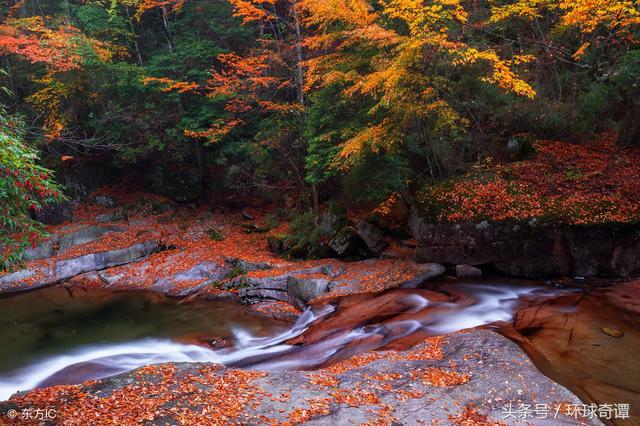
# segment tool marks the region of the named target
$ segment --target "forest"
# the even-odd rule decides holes
[[[637,424],[640,413],[640,369],[633,367],[640,345],[640,149],[640,0],[3,0],[0,7],[0,333],[13,348],[0,357],[0,424],[258,424],[314,423],[511,425],[527,419],[546,424],[570,424]],[[469,359],[489,363],[505,360],[506,367],[495,373]]]

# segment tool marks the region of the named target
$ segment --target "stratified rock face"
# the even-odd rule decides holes
[[[538,225],[533,221],[525,222],[429,223],[414,214],[410,222],[417,244],[415,252],[417,260],[421,262],[435,262],[447,264],[492,265],[497,271],[512,275],[533,278],[553,276],[612,277],[626,277],[640,273],[640,227],[631,225]]]
[[[34,260],[46,258],[54,256],[59,252],[67,249],[73,246],[88,243],[99,239],[106,234],[110,232],[118,232],[123,230],[116,227],[109,227],[90,226],[83,227],[75,231],[60,235],[53,235],[40,245],[33,248],[29,248],[25,251],[25,255],[28,260]]]

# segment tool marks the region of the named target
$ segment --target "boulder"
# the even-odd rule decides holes
[[[330,281],[323,278],[306,278],[290,276],[287,280],[287,291],[291,296],[295,297],[305,303],[305,304],[314,299],[326,293],[330,290]]]
[[[461,278],[465,278],[482,277],[482,270],[473,266],[464,264],[459,264],[461,265],[456,265],[455,271],[457,277]]]
[[[64,202],[43,206],[40,210],[35,210],[34,214],[37,221],[47,225],[58,225],[65,222],[73,220],[73,202]]]
[[[356,225],[356,230],[358,235],[364,242],[371,253],[375,256],[379,256],[389,245],[388,241],[384,237],[381,231],[372,224],[366,221],[359,221]]]
[[[111,208],[115,207],[115,201],[110,197],[100,195],[102,196],[99,196],[95,197],[95,203],[99,205],[106,208]]]
[[[59,261],[55,265],[54,274],[52,278],[56,281],[61,281],[86,272],[104,269],[119,265],[125,264],[142,258],[156,251],[159,247],[158,243],[154,241],[142,242],[127,248],[89,254]]]
[[[361,238],[360,238],[356,229],[350,226],[345,226],[329,241],[329,246],[340,256],[350,256],[358,253],[358,249],[363,243]]]
[[[322,213],[319,222],[318,228],[321,238],[329,239],[336,235],[342,228],[348,225],[348,222],[345,210],[331,204],[327,210]]]

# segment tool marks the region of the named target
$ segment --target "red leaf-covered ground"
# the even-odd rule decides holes
[[[574,224],[621,223],[632,223],[640,220],[640,148],[617,148],[614,134],[604,134],[597,140],[579,144],[555,141],[539,141],[534,144],[536,154],[530,159],[518,162],[479,167],[475,172],[425,191],[420,198],[427,210],[438,219],[450,221],[524,219],[538,218]]]

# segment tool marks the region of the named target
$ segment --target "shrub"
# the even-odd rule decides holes
[[[10,270],[22,264],[24,259],[24,250],[29,246],[34,246],[45,234],[43,225],[32,219],[30,212],[42,208],[45,204],[62,201],[64,197],[59,186],[54,181],[51,171],[37,164],[37,152],[23,141],[23,125],[19,118],[8,116],[0,106],[0,263],[0,270]]]

